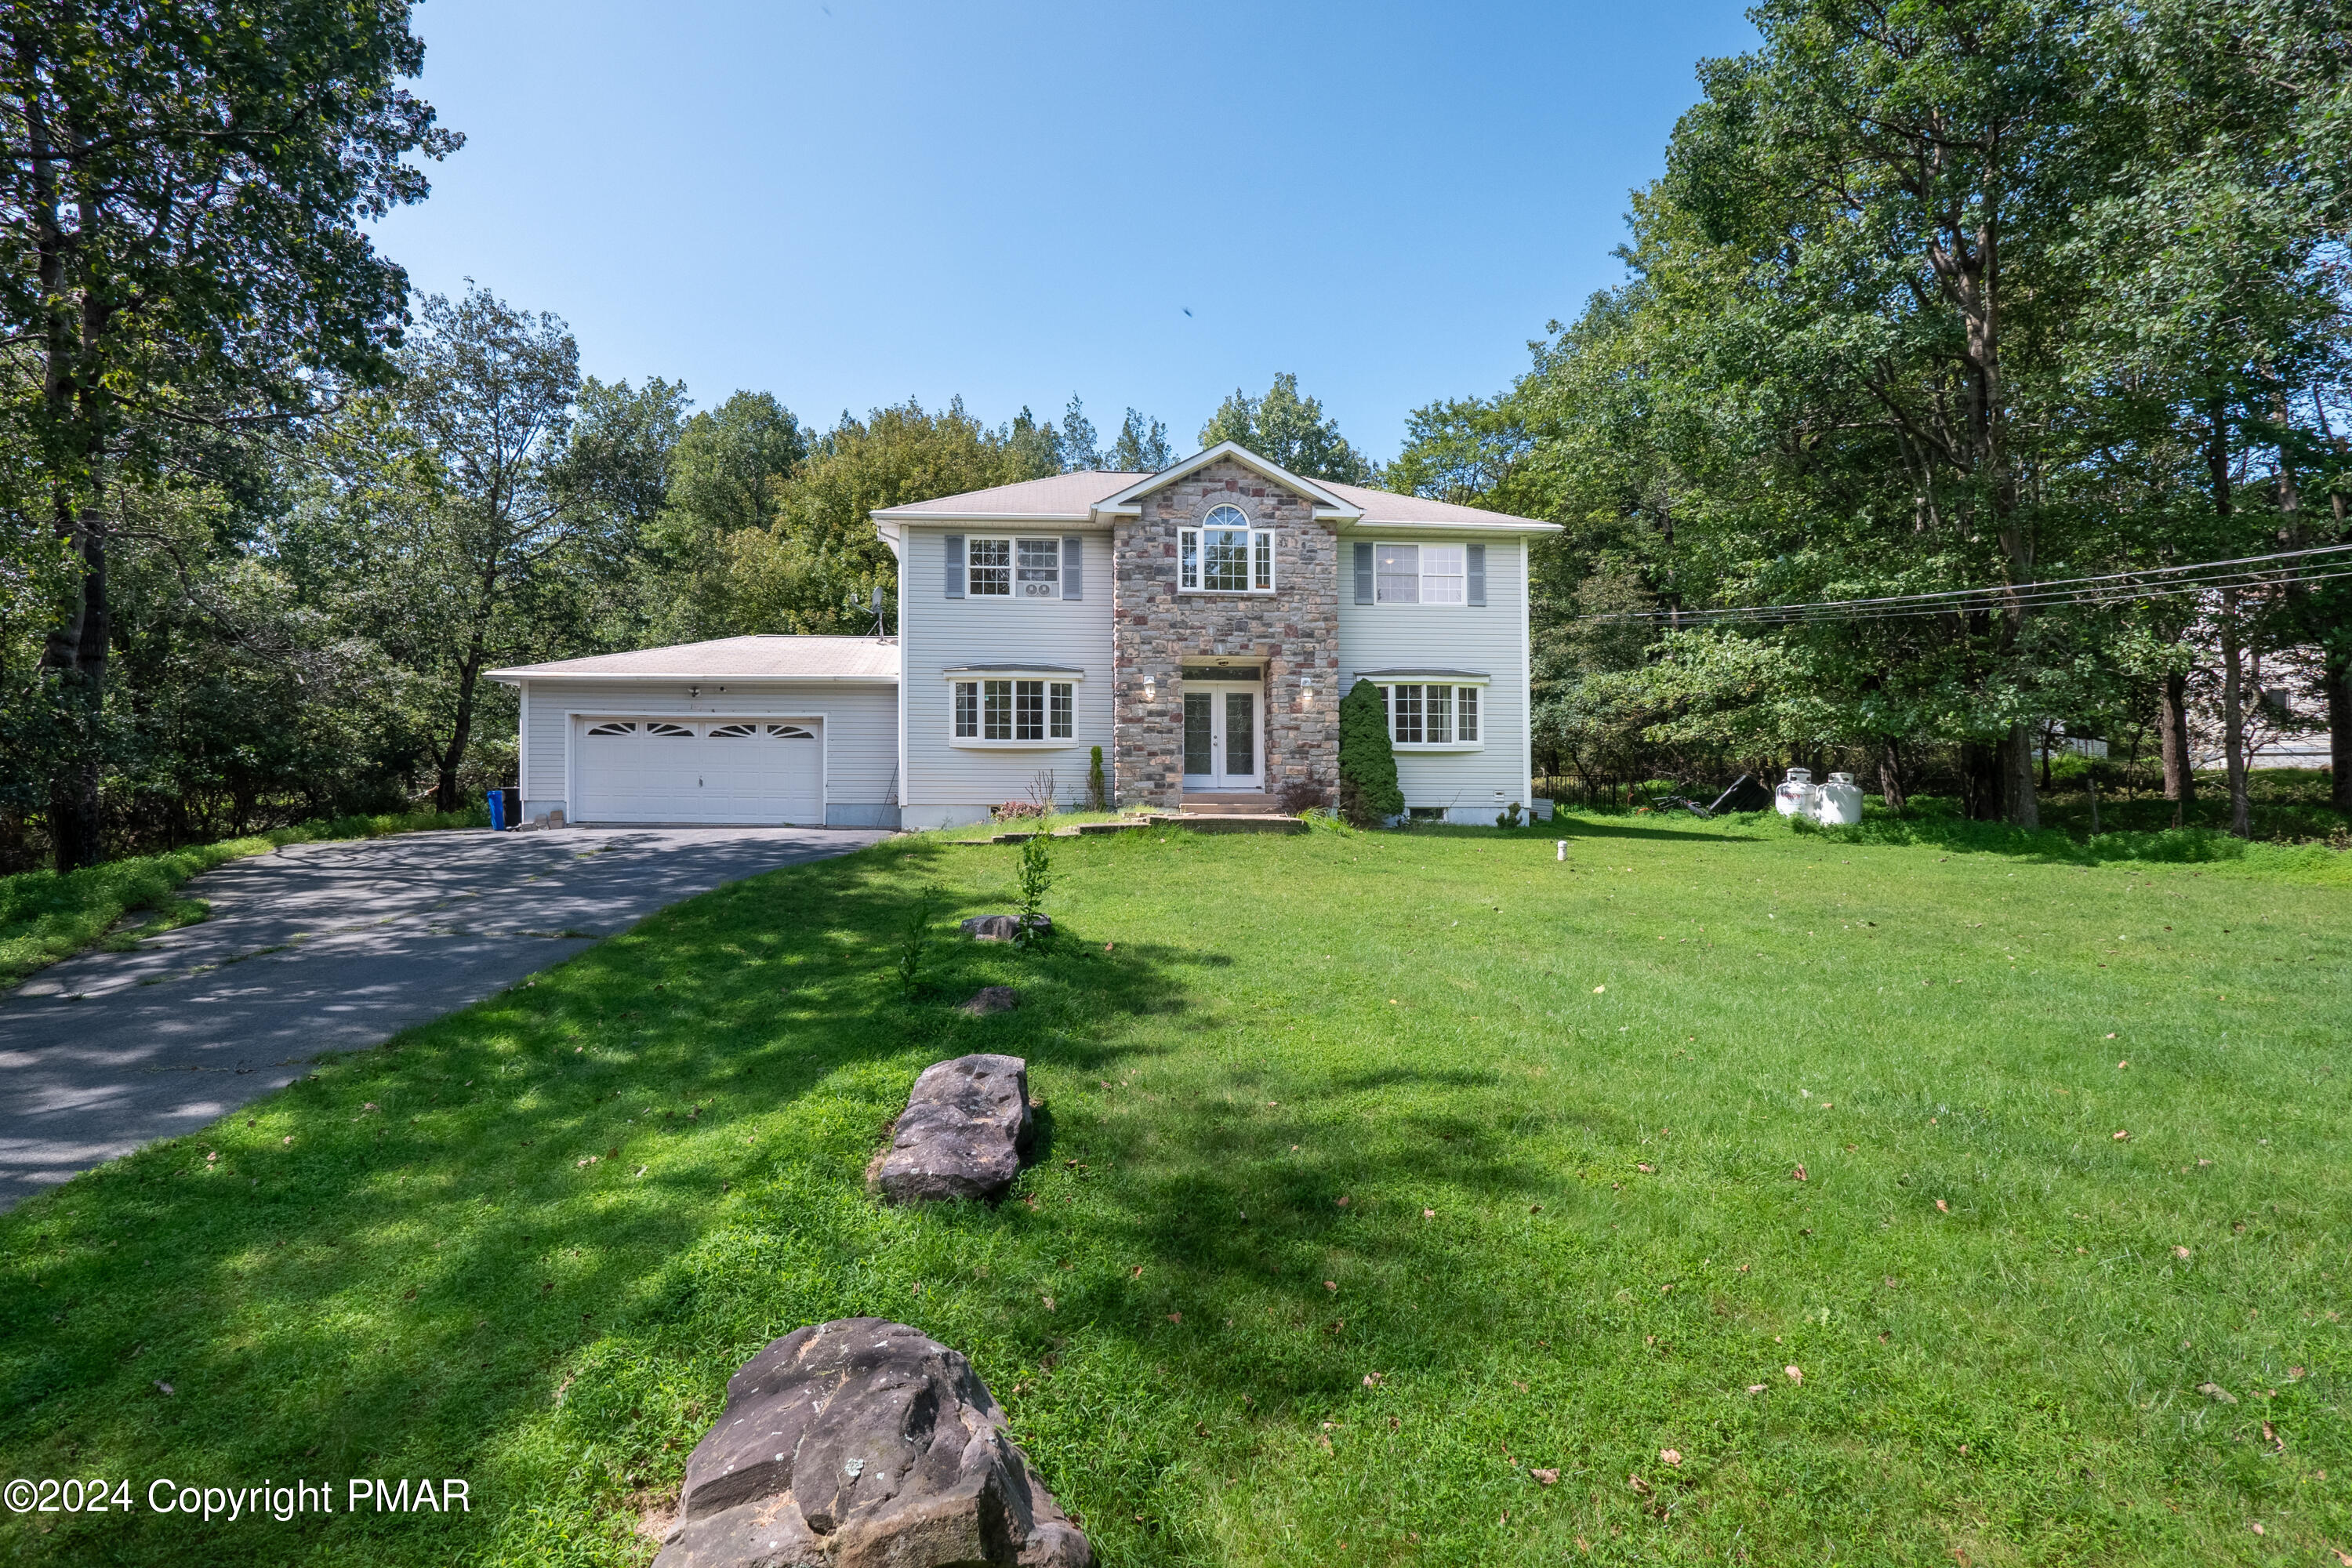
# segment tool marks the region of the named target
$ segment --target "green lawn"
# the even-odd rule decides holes
[[[955,942],[952,917],[1005,905],[1015,852],[912,838],[719,890],[475,1008],[0,1217],[0,1473],[238,1486],[303,1477],[465,1478],[472,1513],[295,1521],[33,1514],[0,1522],[0,1562],[620,1564],[651,1554],[634,1521],[672,1487],[738,1362],[798,1323],[865,1312],[907,1321],[968,1352],[1108,1564],[1592,1562],[2321,1563],[2352,1545],[2347,1089],[2336,1068],[2352,987],[2346,858],[2217,847],[2195,837],[2095,846],[1876,823],[1844,839],[1750,819],[1706,826],[1648,818],[1564,821],[1554,830],[1201,837],[1154,833],[1056,842],[1058,942],[1035,956]],[[862,1194],[860,1173],[923,1065],[975,1048],[1023,1053],[1045,1103],[1044,1156],[1002,1206],[886,1210]],[[924,992],[898,998],[892,936],[927,887],[945,889]],[[952,1004],[994,981],[1023,988],[1019,1013],[969,1019]]]

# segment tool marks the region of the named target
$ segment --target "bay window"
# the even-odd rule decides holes
[[[1073,682],[1016,678],[959,679],[952,683],[952,739],[961,744],[1037,745],[1071,740],[1074,735],[1074,686]]]
[[[1482,745],[1481,689],[1477,686],[1427,683],[1401,683],[1383,687],[1391,743],[1401,747],[1468,748]]]

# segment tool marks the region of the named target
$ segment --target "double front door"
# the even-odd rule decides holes
[[[1262,787],[1263,713],[1261,689],[1256,686],[1222,685],[1194,686],[1189,683],[1184,692],[1184,788],[1194,791],[1257,790]]]

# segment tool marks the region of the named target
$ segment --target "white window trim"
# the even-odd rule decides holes
[[[1370,542],[1374,552],[1374,596],[1372,604],[1355,607],[1375,609],[1453,611],[1489,607],[1469,604],[1467,543],[1453,540],[1375,539]],[[1465,551],[1464,574],[1450,579],[1462,584],[1462,599],[1447,602],[1433,602],[1424,596],[1409,603],[1380,597],[1378,552],[1384,548],[1412,548],[1416,551],[1415,594],[1423,594],[1428,577],[1419,567],[1420,552],[1433,546],[1458,548]]]
[[[1383,692],[1384,712],[1388,714],[1392,751],[1401,754],[1468,753],[1482,752],[1488,746],[1485,738],[1490,731],[1489,708],[1485,692],[1491,688],[1490,678],[1451,677],[1418,680],[1392,678],[1374,682]],[[1400,686],[1468,688],[1480,689],[1478,721],[1482,738],[1474,742],[1451,741],[1444,742],[1405,742],[1393,740],[1393,688]],[[1458,714],[1458,696],[1454,710]]]
[[[1192,542],[1195,562],[1200,560],[1200,537],[1204,530],[1205,518],[1178,528],[1178,594],[1223,597],[1272,596],[1279,587],[1278,553],[1275,541],[1278,531],[1242,513],[1248,536],[1247,554],[1251,579],[1254,585],[1262,540],[1266,555],[1267,584],[1239,589],[1213,589],[1196,584],[1189,586],[1183,581],[1186,541]],[[1233,505],[1229,502],[1220,502],[1220,508]]]
[[[950,687],[947,742],[950,748],[989,751],[1049,751],[1070,750],[1079,746],[1076,687],[1085,679],[1083,672],[1045,669],[992,668],[943,671],[943,675]],[[1052,700],[1051,685],[1059,684],[1071,687],[1072,732],[1069,737],[1034,740],[991,740],[976,737],[960,737],[955,734],[955,686],[964,682],[979,683],[992,680],[1030,680],[1046,683],[1047,721],[1050,729]]]
[[[1067,580],[1062,536],[1019,532],[986,531],[963,535],[964,601],[1007,603],[1054,603],[1065,600]],[[1024,542],[1053,544],[1055,551],[1055,593],[1049,595],[1027,595],[1020,593],[1020,545]],[[1010,594],[1001,595],[978,593],[973,588],[972,550],[975,543],[1000,542],[1007,545]]]

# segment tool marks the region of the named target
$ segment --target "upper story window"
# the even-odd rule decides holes
[[[1469,548],[1462,544],[1375,544],[1378,604],[1462,605],[1474,602],[1469,591]]]
[[[1180,590],[1190,592],[1220,593],[1272,593],[1274,586],[1273,531],[1255,526],[1241,509],[1226,503],[1213,508],[1196,526],[1180,529]]]
[[[968,593],[974,597],[1013,597],[1032,599],[1057,599],[1062,597],[1062,541],[1058,538],[1024,538],[971,536],[962,541],[968,562]]]

